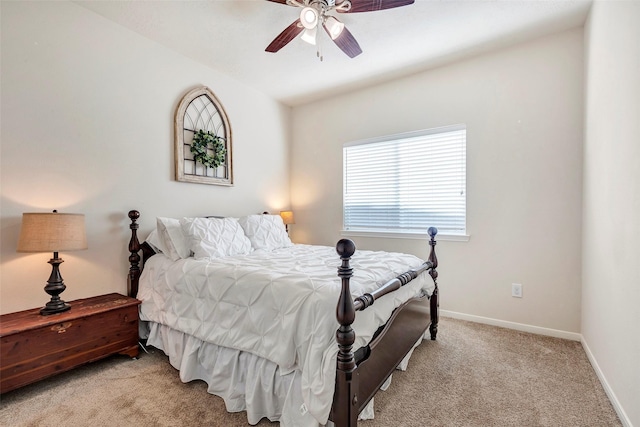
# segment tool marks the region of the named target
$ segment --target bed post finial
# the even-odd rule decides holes
[[[138,253],[141,247],[137,236],[137,231],[140,225],[135,222],[139,219],[140,213],[136,210],[132,210],[128,212],[128,216],[131,221],[129,227],[131,231],[131,236],[128,248],[130,254],[129,258],[130,266],[128,277],[128,295],[135,298],[137,296],[139,279],[141,272],[139,265],[140,260],[140,256]]]
[[[350,259],[356,249],[354,242],[348,239],[341,239],[336,246],[336,250],[340,257],[342,262],[338,270],[338,275],[341,279],[342,285],[336,312],[337,319],[340,326],[336,333],[338,348],[336,376],[336,389],[334,395],[333,413],[332,419],[337,427],[356,426],[359,406],[357,394],[358,386],[358,377],[355,373],[356,365],[352,347],[355,340],[355,333],[351,326],[355,319],[355,309],[350,290],[350,279],[353,273],[350,263]]]
[[[435,237],[438,232],[437,228],[431,227],[427,230],[430,237],[429,244],[431,248],[428,260],[432,263],[432,268],[428,271],[433,280],[435,287],[430,299],[430,303],[431,323],[429,328],[430,332],[431,340],[435,340],[437,334],[439,318],[439,291],[437,281],[438,273],[436,269],[438,265],[438,262],[435,250],[436,243]]]

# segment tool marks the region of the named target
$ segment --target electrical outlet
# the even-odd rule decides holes
[[[517,283],[512,283],[512,297],[522,298],[523,294],[522,293],[522,285]]]

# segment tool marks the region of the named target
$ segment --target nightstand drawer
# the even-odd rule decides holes
[[[115,294],[71,302],[71,311],[48,316],[39,316],[38,309],[2,316],[2,325],[0,371],[1,387],[0,392],[5,392],[72,368],[116,353],[125,354],[134,357],[138,355],[138,307],[139,301]]]

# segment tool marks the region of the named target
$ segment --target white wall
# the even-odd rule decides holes
[[[288,146],[290,110],[258,92],[161,46],[70,2],[2,2],[1,141],[1,313],[43,306],[49,297],[42,290],[52,268],[46,263],[52,254],[16,254],[22,212],[62,211],[84,213],[86,217],[89,250],[59,254],[66,261],[60,268],[68,289],[61,295],[67,300],[113,292],[126,292],[128,225],[127,211],[137,208],[141,213],[141,234],[147,234],[154,225],[156,216],[177,216],[207,214],[240,215],[289,206]],[[173,179],[173,122],[175,108],[186,90],[202,85],[210,87],[223,105],[230,119],[233,135],[235,186],[231,188],[178,182]]]
[[[398,133],[461,123],[467,125],[468,173],[468,242],[440,241],[437,247],[440,261],[441,309],[575,333],[580,331],[581,242],[583,107],[583,32],[580,28],[511,48],[480,56],[381,85],[295,108],[292,113],[291,196],[297,223],[291,230],[296,241],[333,245],[341,237],[342,215],[342,147],[345,142]],[[426,240],[367,238],[354,238],[358,248],[400,250],[427,257]],[[524,296],[521,300],[511,297],[512,282],[522,283]]]
[[[625,425],[640,425],[640,267],[640,6],[640,2],[613,2],[595,1],[587,24],[586,37],[587,66],[586,87],[586,115],[584,179],[582,326],[583,342]]]

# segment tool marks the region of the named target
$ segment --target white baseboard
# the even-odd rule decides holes
[[[581,342],[583,348],[591,365],[595,372],[619,418],[624,427],[633,427],[631,422],[608,383],[595,358],[591,352],[582,334],[540,327],[513,322],[461,313],[445,310],[440,310],[440,316],[447,317],[463,320],[527,332],[542,335],[572,340]]]
[[[583,335],[576,333],[535,326],[485,317],[466,314],[445,310],[440,310],[440,315],[447,317],[495,326],[526,332],[576,341],[581,341]]]
[[[584,337],[581,338],[581,343],[589,361],[601,383],[621,422],[626,427],[633,427],[631,422],[626,413],[620,404],[615,394],[610,386],[591,351]]]

